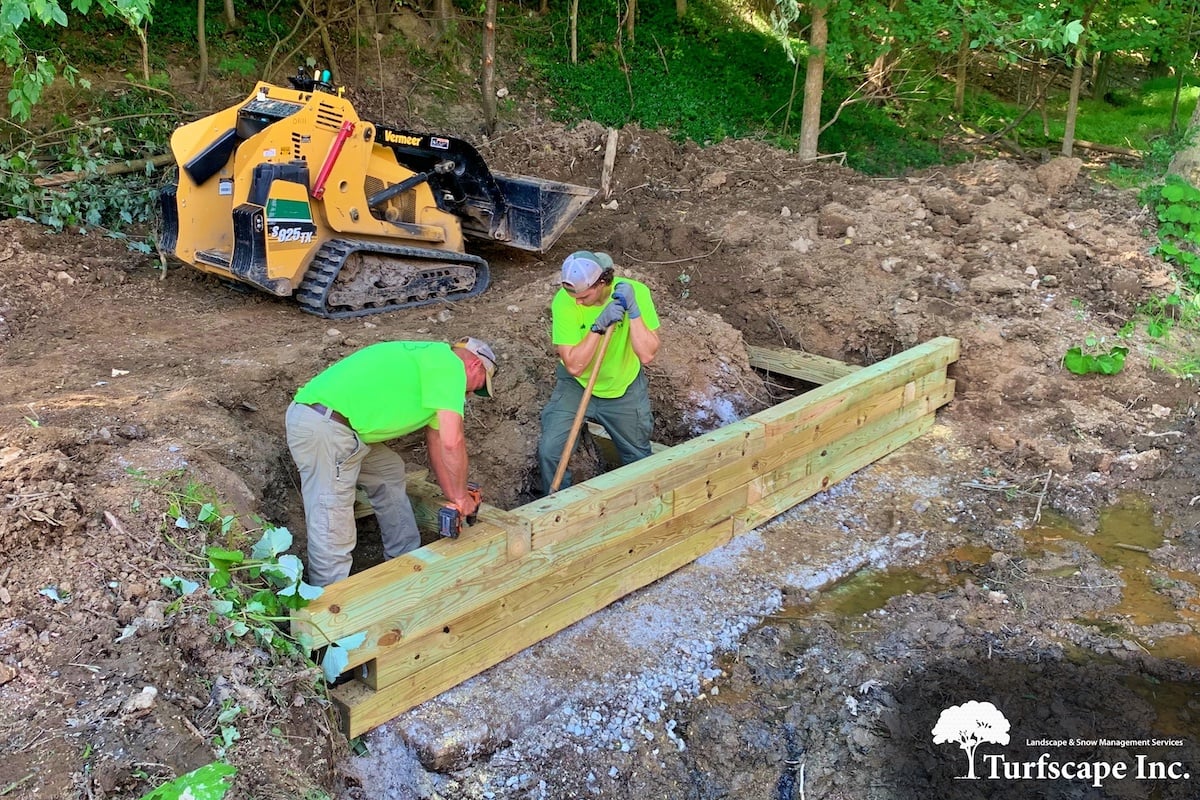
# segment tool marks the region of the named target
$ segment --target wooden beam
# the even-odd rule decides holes
[[[795,378],[818,385],[822,385],[862,369],[862,367],[809,353],[782,348],[771,348],[747,344],[746,348],[751,366],[770,372]]]
[[[464,646],[493,635],[527,616],[551,605],[578,601],[592,597],[582,593],[586,587],[649,558],[711,526],[731,519],[747,503],[747,487],[743,486],[697,508],[644,529],[631,530],[621,537],[588,549],[586,556],[558,561],[541,579],[516,588],[510,593],[447,622],[442,628],[398,644],[367,665],[367,684],[377,689],[394,683],[417,666],[427,669],[454,655]],[[604,606],[600,605],[584,612],[583,616]]]
[[[899,447],[932,426],[935,410],[953,398],[954,382],[946,377],[946,366],[958,357],[958,341],[943,337],[868,367],[849,370],[817,389],[741,421],[511,511],[489,508],[481,522],[455,539],[443,539],[327,587],[324,595],[294,617],[294,630],[312,635],[318,643],[365,630],[366,643],[350,652],[350,668],[366,664],[366,684],[358,680],[334,690],[349,735],[357,735],[675,569],[735,535],[758,525]],[[436,487],[414,472],[408,483],[418,517],[432,517],[443,501]]]
[[[633,590],[669,573],[730,540],[732,533],[732,521],[725,521],[581,590],[588,601],[556,603],[524,618],[494,635],[472,644],[457,653],[452,669],[442,662],[438,667],[414,672],[382,690],[373,691],[360,681],[353,681],[330,692],[340,710],[344,734],[351,738],[361,735],[410,708],[584,618],[591,612],[585,609],[603,607]]]
[[[489,635],[510,624],[514,618],[562,600],[572,592],[705,527],[739,515],[751,501],[750,484],[754,481],[753,500],[763,497],[762,483],[769,479],[771,485],[790,486],[801,477],[823,470],[841,475],[862,466],[859,448],[897,441],[894,432],[922,417],[929,417],[946,396],[944,380],[935,395],[903,402],[903,387],[894,391],[896,402],[872,404],[870,417],[849,436],[842,432],[808,444],[805,452],[786,442],[779,446],[795,455],[790,459],[755,459],[755,469],[744,470],[729,481],[707,482],[702,490],[691,484],[677,491],[691,494],[686,503],[673,502],[674,507],[692,509],[643,529],[631,529],[622,536],[583,549],[590,555],[549,561],[545,576],[464,614],[427,635],[400,642],[379,655],[377,662],[368,666],[368,684],[377,688],[390,685],[417,665],[426,668],[448,656],[465,643]],[[848,471],[840,467],[843,457],[856,459]],[[818,485],[809,495],[824,487]]]

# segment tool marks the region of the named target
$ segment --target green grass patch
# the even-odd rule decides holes
[[[570,64],[565,14],[551,18],[551,42],[546,42],[545,31],[527,31],[520,39],[524,58],[539,71],[549,92],[557,98],[560,119],[587,118],[616,128],[629,122],[701,143],[780,131],[794,71],[777,42],[738,20],[720,17],[717,6],[693,5],[684,21],[675,20],[673,6],[646,6],[638,23],[635,42],[618,41],[614,7],[606,0],[581,3],[578,64]],[[800,105],[796,105],[792,125],[798,125]]]
[[[1141,151],[1150,151],[1171,135],[1171,115],[1175,92],[1175,79],[1153,79],[1135,87],[1107,93],[1106,98],[1080,98],[1074,139]],[[1025,117],[1013,136],[1020,144],[1033,147],[1060,142],[1064,136],[1068,97],[1063,93],[1050,99],[1045,127],[1041,116],[1036,110]],[[1176,118],[1177,128],[1185,127],[1195,107],[1200,91],[1194,80],[1187,80],[1182,90]],[[1001,115],[1010,120],[1021,114],[1025,108],[1013,104],[999,103],[991,109],[1003,109]]]
[[[569,31],[565,8],[553,8],[544,25],[530,25],[527,17],[515,17],[505,24],[515,31],[522,58],[536,70],[541,86],[555,99],[554,116],[566,122],[587,118],[613,128],[632,123],[704,145],[730,138],[760,137],[786,149],[796,147],[803,100],[804,63],[800,65],[795,97],[791,94],[797,66],[789,62],[779,42],[732,7],[721,4],[690,4],[686,18],[677,20],[672,4],[642,6],[633,43],[616,29],[616,9],[610,0],[585,0],[579,5],[578,64],[569,63]],[[846,152],[849,166],[873,174],[896,174],[911,168],[944,162],[948,158],[922,123],[907,112],[880,106],[851,105],[822,137],[820,149],[826,153]],[[823,121],[831,118],[853,87],[829,71],[823,98]]]

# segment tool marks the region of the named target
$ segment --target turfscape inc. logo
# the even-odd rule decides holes
[[[993,703],[973,700],[943,709],[932,731],[934,745],[952,743],[965,752],[968,763],[966,774],[957,777],[961,780],[1017,781],[1064,781],[1084,783],[1099,789],[1109,780],[1130,780],[1147,782],[1170,781],[1190,781],[1191,775],[1184,762],[1164,759],[1142,751],[1157,748],[1176,748],[1184,745],[1184,740],[1176,738],[1121,739],[1099,738],[1031,738],[1024,741],[1024,748],[1042,750],[1036,759],[1011,758],[1010,754],[985,751],[980,754],[978,771],[976,753],[981,744],[1005,746],[1010,743],[1010,722]],[[1111,754],[1110,758],[1070,757],[1081,751],[1089,755]]]

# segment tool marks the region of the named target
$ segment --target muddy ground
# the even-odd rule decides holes
[[[622,130],[611,199],[598,198],[545,257],[485,246],[495,284],[477,300],[338,323],[307,316],[289,303],[232,290],[191,269],[145,257],[96,232],[55,234],[16,220],[0,225],[0,797],[128,798],[214,759],[224,708],[242,707],[226,757],[240,769],[231,797],[352,797],[1092,797],[1195,797],[1191,772],[1153,781],[962,782],[964,752],[929,735],[943,708],[990,697],[1013,724],[1009,760],[1022,759],[1032,736],[1177,737],[1181,744],[1050,750],[1060,761],[1163,759],[1200,773],[1200,711],[1194,646],[1200,552],[1195,384],[1149,366],[1162,347],[1136,332],[1123,373],[1079,378],[1060,366],[1064,351],[1094,336],[1107,348],[1141,302],[1170,288],[1165,266],[1148,254],[1153,220],[1131,194],[1095,180],[1099,166],[1065,158],[1038,165],[990,159],[885,181],[832,165],[807,165],[759,143],[683,146],[650,131]],[[468,403],[470,469],[491,503],[510,508],[531,496],[539,411],[552,389],[548,307],[559,261],[574,249],[601,249],[653,289],[663,322],[661,356],[650,368],[657,440],[671,444],[776,402],[797,389],[750,370],[743,343],[791,347],[863,365],[940,335],[961,339],[956,396],[932,433],[717,554],[497,668],[448,701],[436,700],[366,738],[367,757],[354,757],[330,724],[328,703],[306,667],[250,646],[228,647],[197,604],[177,608],[161,577],[200,575],[198,531],[177,528],[170,504],[194,483],[213,488],[227,511],[288,525],[303,553],[303,512],[283,432],[283,412],[296,387],[336,358],[381,339],[485,337],[501,355],[496,398]],[[494,169],[598,186],[605,131],[532,121],[481,148]],[[865,564],[935,564],[939,582],[862,613],[823,605],[823,587]],[[1166,537],[1124,567],[1052,532],[1028,533],[1036,516],[1091,535],[1111,506],[1135,503]],[[657,683],[640,670],[631,613],[656,620],[687,663],[662,668],[689,680]],[[472,712],[512,719],[441,761],[418,723],[461,731]],[[1166,611],[1141,621],[1120,604],[1131,575],[1149,573]],[[394,443],[416,465],[426,464],[417,438]],[[639,696],[636,724],[618,701]]]

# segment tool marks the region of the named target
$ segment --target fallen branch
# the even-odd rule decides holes
[[[17,780],[0,790],[0,798],[7,795],[34,777],[34,773],[32,772]]]
[[[1041,492],[1039,496],[1033,520],[1036,524],[1040,519],[1041,508],[1048,488],[1049,483],[1054,471],[1049,469]]]
[[[617,128],[610,128],[608,132],[606,147],[602,170],[600,191],[603,198],[607,200],[611,197],[611,183],[617,150],[618,132]]]
[[[1125,550],[1147,554],[1152,553],[1151,549],[1141,546],[1118,542],[1113,544],[1113,546]]]
[[[34,184],[43,188],[62,186],[91,177],[100,175],[111,176],[135,173],[144,171],[149,164],[157,168],[164,167],[174,163],[176,158],[171,154],[162,154],[151,158],[133,161],[115,162],[103,165],[94,170],[72,171],[35,179]]]
[[[1143,154],[1139,151],[1127,148],[1096,143],[1083,140],[1075,139],[1073,142],[1073,146],[1095,151],[1125,156],[1139,159],[1143,158]]]
[[[708,252],[698,256],[684,258],[666,261],[652,261],[640,259],[627,253],[623,254],[627,257],[640,263],[656,265],[668,265],[682,263],[706,258],[716,252],[723,243],[722,238],[713,249]]]

